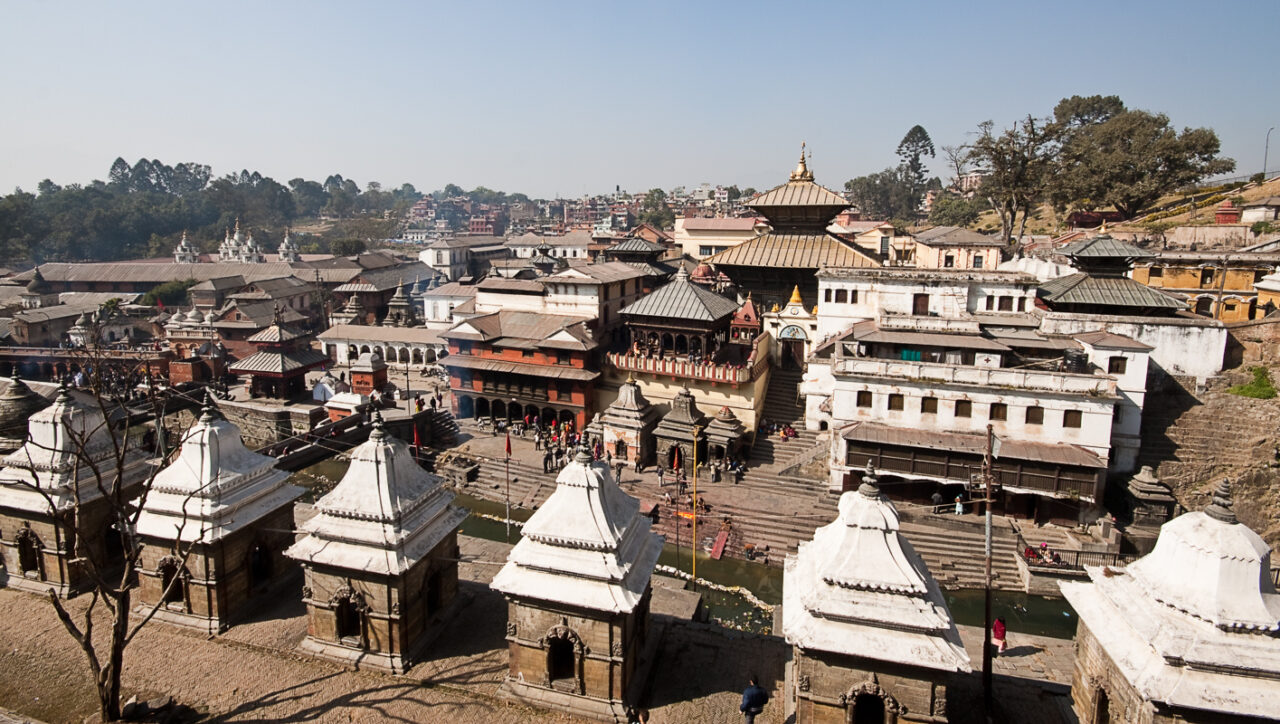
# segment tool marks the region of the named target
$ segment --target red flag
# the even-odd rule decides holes
[[[163,301],[157,298],[156,302],[158,307],[160,311],[164,311],[165,307]]]
[[[509,429],[506,433],[505,448],[506,457],[509,458],[511,455],[511,442]]]

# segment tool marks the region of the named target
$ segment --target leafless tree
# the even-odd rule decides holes
[[[159,600],[144,611],[135,612],[134,590],[139,586],[138,572],[143,547],[136,526],[157,473],[167,458],[168,425],[164,409],[173,393],[149,383],[141,396],[134,396],[132,410],[127,397],[119,395],[118,363],[92,345],[76,353],[86,383],[80,392],[92,401],[79,403],[87,410],[97,409],[98,416],[65,414],[59,422],[67,436],[55,448],[27,440],[25,462],[10,459],[9,466],[26,472],[25,476],[8,475],[3,484],[34,490],[45,499],[47,513],[69,542],[70,562],[84,574],[89,603],[80,614],[74,613],[51,587],[45,595],[62,624],[84,653],[97,690],[102,721],[118,721],[121,717],[121,676],[126,650],[175,586],[181,585],[181,576],[173,576]],[[150,451],[143,450],[137,432],[129,429],[140,411],[153,414],[158,465],[145,464]],[[171,552],[185,567],[193,544],[183,544],[180,525]],[[107,638],[95,640],[95,626],[103,623],[99,605],[106,609]],[[90,527],[82,511],[87,506],[95,506],[93,520],[107,519],[101,527]],[[61,468],[53,470],[47,461],[37,462],[44,452],[61,457]],[[119,539],[118,556],[109,554],[110,548],[98,543],[109,537]],[[63,394],[71,395],[64,382]]]

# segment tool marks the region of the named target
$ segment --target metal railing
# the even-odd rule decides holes
[[[1016,534],[1018,545],[1018,554],[1030,568],[1046,571],[1061,570],[1083,571],[1085,566],[1119,566],[1126,565],[1139,557],[1133,554],[1112,553],[1101,551],[1088,551],[1073,549],[1050,549],[1049,554],[1058,556],[1056,560],[1045,561],[1040,555],[1040,547],[1030,545],[1020,531]]]

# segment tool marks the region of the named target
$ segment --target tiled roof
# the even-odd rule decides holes
[[[540,346],[586,350],[598,346],[588,333],[583,317],[519,311],[501,311],[470,318],[440,335],[447,339],[473,339],[493,343],[500,340],[512,347],[513,340],[523,340],[532,343],[524,346],[530,348]],[[563,330],[577,341],[550,342],[547,338],[554,336]],[[476,333],[460,330],[464,325],[474,328]]]
[[[1145,351],[1151,351],[1153,347],[1129,337],[1102,330],[1073,335],[1075,339],[1091,346],[1100,348]]]
[[[431,243],[425,248],[432,249],[470,248],[484,246],[502,245],[506,241],[504,237],[485,235],[459,236],[448,239],[442,239]]]
[[[422,295],[429,298],[441,296],[474,297],[476,289],[475,285],[464,285],[458,282],[450,282],[429,290]]]
[[[328,361],[327,356],[315,350],[304,349],[285,353],[261,351],[254,354],[245,359],[234,363],[228,368],[230,372],[237,374],[283,374],[312,368]]]
[[[281,343],[304,338],[309,334],[278,323],[274,323],[261,331],[247,338],[247,341],[251,343]]]
[[[624,262],[599,262],[597,263],[571,263],[568,269],[562,270],[546,278],[547,282],[562,281],[591,282],[607,283],[642,277],[645,273]],[[582,279],[575,276],[572,272],[576,272],[586,275],[590,279]]]
[[[975,232],[962,227],[950,226],[939,226],[918,233],[914,235],[916,242],[931,246],[1002,246],[997,238]]]
[[[620,314],[632,317],[648,317],[664,319],[678,319],[714,322],[735,314],[739,304],[690,281],[688,274],[680,269],[675,279],[632,304],[620,310]]]
[[[40,270],[43,277],[51,283],[90,283],[99,282],[145,284],[158,284],[176,280],[193,279],[201,281],[239,275],[247,279],[260,279],[287,276],[295,273],[295,266],[284,262],[267,262],[260,264],[228,263],[200,263],[190,264],[168,263],[102,262],[98,263],[47,263],[41,265]],[[11,278],[24,283],[31,279],[34,272],[28,271]],[[307,268],[299,265],[298,270]]]
[[[489,292],[510,292],[532,294],[542,294],[545,290],[543,284],[539,281],[501,277],[489,277],[475,285],[476,289]]]
[[[642,253],[656,253],[665,251],[666,247],[664,245],[651,242],[641,238],[632,237],[621,241],[607,248],[607,252]]]
[[[221,291],[243,287],[246,283],[242,275],[235,275],[206,280],[198,283],[191,288],[191,291]]]
[[[573,231],[564,235],[556,236],[543,236],[532,233],[527,233],[521,236],[510,239],[505,242],[508,247],[537,247],[544,243],[551,247],[580,246],[586,247],[592,243],[592,236],[584,231]]]
[[[878,266],[869,256],[829,235],[823,234],[783,234],[767,233],[718,253],[705,260],[712,265],[728,265],[785,268],[809,268],[816,269],[822,266],[842,267],[867,266],[869,262]]]
[[[384,327],[360,325],[336,324],[318,335],[317,339],[324,341],[369,341],[389,343],[398,342],[412,344],[439,344],[443,342],[440,335],[442,330],[424,327]]]
[[[1168,294],[1149,287],[1126,277],[1095,277],[1082,273],[1078,273],[1044,282],[1040,285],[1041,295],[1049,304],[1091,305],[1121,307],[1179,309],[1186,308],[1184,303]]]
[[[434,271],[421,262],[416,261],[398,266],[362,272],[358,277],[336,288],[336,292],[388,291],[404,284],[411,284],[417,278],[423,276],[429,277],[434,275]]]

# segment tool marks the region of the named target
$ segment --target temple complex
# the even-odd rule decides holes
[[[118,469],[112,430],[97,404],[75,396],[64,384],[53,403],[30,417],[29,438],[22,446],[5,457],[0,472],[0,527],[7,586],[42,593],[51,589],[61,596],[72,596],[90,586],[89,565],[105,572],[118,562],[122,548],[120,535],[112,529],[113,503],[103,495],[122,492],[125,500],[131,498],[146,474],[144,452],[138,448],[127,450]]]
[[[1205,510],[1184,514],[1164,524],[1152,552],[1125,567],[1086,566],[1090,582],[1063,582],[1059,587],[1079,616],[1071,695],[1082,724],[1194,722],[1235,723],[1273,721],[1280,711],[1280,601],[1271,579],[1270,548],[1260,536],[1236,519],[1229,482],[1222,481]]]
[[[639,703],[657,642],[649,630],[650,578],[662,547],[662,539],[651,531],[651,521],[640,514],[638,501],[619,489],[606,463],[594,460],[585,447],[579,448],[573,461],[558,474],[556,490],[523,526],[523,535],[490,585],[508,600],[507,638],[509,650],[509,670],[499,695],[524,703],[610,721],[624,721],[626,706]]]
[[[898,511],[880,491],[869,465],[858,490],[841,495],[837,520],[816,530],[812,541],[801,542],[796,553],[787,556],[784,570],[783,633],[794,649],[789,677],[788,711],[794,711],[795,723],[833,722],[949,721],[947,690],[957,675],[970,673],[970,662],[940,589],[920,557],[900,533]]]
[[[156,618],[217,633],[248,612],[255,596],[269,589],[291,562],[282,553],[293,540],[293,503],[304,491],[286,481],[290,474],[275,467],[276,459],[245,449],[238,427],[222,418],[207,396],[199,421],[186,432],[176,459],[156,475],[137,521],[137,531],[144,547],[139,562],[138,601],[143,612],[157,605]]]
[[[305,535],[285,553],[302,564],[306,575],[303,596],[309,615],[308,633],[300,648],[337,661],[401,674],[423,655],[457,592],[458,528],[468,512],[453,504],[453,494],[445,489],[439,478],[418,466],[407,444],[387,433],[377,412],[369,440],[351,451],[351,466],[336,487],[315,503],[316,516],[298,526]]]
[[[659,465],[671,470],[681,470],[687,475],[692,475],[695,456],[700,463],[707,461],[705,428],[707,421],[705,415],[700,411],[690,390],[686,387],[681,389],[672,400],[670,409],[659,422],[654,431],[654,437]]]

